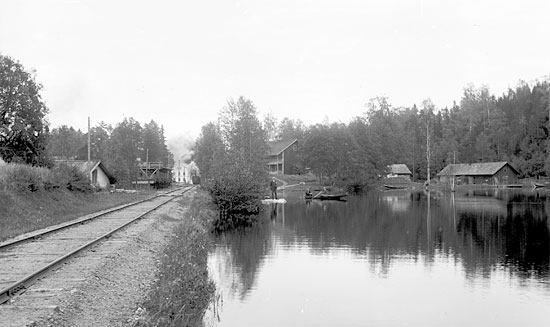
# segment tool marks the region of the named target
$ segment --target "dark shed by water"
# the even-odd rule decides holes
[[[438,177],[441,182],[451,182],[454,177],[457,184],[477,184],[500,185],[514,184],[518,182],[518,171],[509,162],[490,162],[486,163],[451,164],[450,164],[437,174]]]

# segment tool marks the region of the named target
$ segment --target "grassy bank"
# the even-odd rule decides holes
[[[284,181],[290,185],[296,185],[296,184],[300,185],[306,184],[315,185],[319,185],[314,175],[310,174],[300,175],[280,175],[276,174],[278,175],[270,175],[270,178],[273,177],[277,178]]]
[[[304,192],[309,189],[313,192],[317,192],[326,188],[329,192],[338,193],[346,192],[352,194],[358,194],[368,190],[370,188],[376,187],[377,182],[374,180],[363,181],[355,180],[349,180],[327,179],[318,180],[315,175],[308,173],[309,174],[297,175],[272,175],[275,177],[286,182],[288,185],[288,190]]]
[[[286,183],[286,185],[278,185],[282,188],[284,188],[285,192],[296,192],[305,194],[305,192],[309,190],[312,192],[319,192],[325,189],[330,193],[341,193],[345,191],[344,188],[337,186],[323,185],[318,182],[313,175],[309,174],[305,175],[272,175],[276,178]]]
[[[122,204],[145,198],[150,193],[142,192],[135,194],[112,194],[104,192],[98,193],[89,193],[70,191],[66,189],[57,189],[52,191],[22,192],[0,191],[0,242],[12,237],[32,231],[68,221],[81,216]]]
[[[212,206],[210,197],[203,191],[198,191],[194,197],[188,211],[174,232],[166,247],[160,257],[157,277],[147,299],[143,305],[147,314],[136,322],[134,326],[195,326],[200,323],[205,311],[214,298],[215,286],[208,276],[207,262],[208,254],[212,246],[208,235],[217,213]]]
[[[22,193],[42,191],[64,190],[84,192],[93,191],[87,176],[76,167],[61,164],[51,169],[43,167],[38,167],[13,163],[0,163],[0,190]]]

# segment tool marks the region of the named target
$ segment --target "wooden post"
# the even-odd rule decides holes
[[[284,151],[283,149],[282,156],[282,173],[284,176],[285,171],[284,173]]]
[[[90,117],[88,117],[88,131],[87,148],[88,146],[87,160],[88,162],[91,161],[91,132],[90,121]]]
[[[430,151],[429,132],[429,121],[428,119],[427,126],[427,147],[426,151],[427,163],[427,184],[429,187],[430,181]],[[428,118],[429,120],[429,117]]]

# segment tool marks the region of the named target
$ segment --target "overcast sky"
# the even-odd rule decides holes
[[[0,12],[0,53],[18,60],[28,69],[36,69],[36,79],[44,85],[43,96],[50,110],[48,118],[52,128],[64,124],[85,130],[89,115],[93,125],[101,120],[114,125],[125,117],[133,117],[143,123],[153,119],[165,127],[167,136],[173,139],[182,134],[197,136],[201,126],[212,120],[228,100],[242,95],[255,103],[261,114],[272,113],[278,118],[289,117],[313,124],[325,120],[346,122],[365,111],[365,104],[373,97],[386,95],[392,105],[409,107],[429,97],[440,108],[452,105],[453,100],[459,101],[464,87],[470,82],[478,86],[485,84],[498,96],[521,79],[530,82],[550,75],[550,0],[498,1],[443,1],[439,0],[381,1],[322,1],[288,0],[266,1],[251,0],[237,1],[97,1],[38,1],[2,0]]]

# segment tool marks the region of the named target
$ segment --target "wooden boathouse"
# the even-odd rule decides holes
[[[405,178],[405,179],[410,181],[412,178],[412,173],[409,169],[405,164],[393,164],[388,166],[387,171],[388,169],[388,173],[387,178],[393,178],[400,177]]]
[[[284,140],[268,142],[269,149],[268,156],[268,160],[269,172],[272,174],[294,174],[297,161],[297,154],[298,139],[292,139],[290,140]]]
[[[486,163],[450,164],[438,173],[437,176],[440,182],[447,183],[452,183],[453,179],[457,185],[474,184],[499,185],[509,185],[518,183],[518,171],[508,162],[489,162]]]

